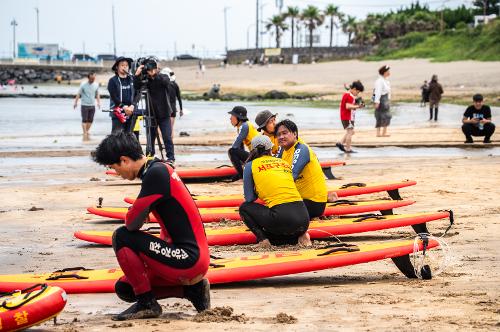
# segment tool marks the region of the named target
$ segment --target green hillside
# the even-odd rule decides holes
[[[413,32],[399,38],[380,42],[376,55],[366,58],[370,60],[395,59],[408,58],[427,58],[438,61],[476,60],[485,61],[500,61],[500,20],[497,20],[487,25],[474,28],[467,27],[463,25],[455,30],[447,30],[443,33],[430,33]]]

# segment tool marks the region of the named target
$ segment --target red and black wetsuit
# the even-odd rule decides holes
[[[183,285],[191,285],[201,281],[209,268],[209,251],[203,224],[198,210],[188,190],[172,168],[156,159],[147,161],[140,171],[138,176],[142,179],[141,191],[126,217],[125,225],[117,229],[113,235],[113,246],[118,261],[125,275],[118,282],[116,288],[119,296],[118,288],[123,289],[124,284],[131,285],[136,296],[153,290],[157,298],[174,296],[182,297]],[[161,228],[161,234],[160,238],[139,230],[151,211],[158,220]]]

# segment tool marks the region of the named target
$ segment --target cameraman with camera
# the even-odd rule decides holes
[[[172,130],[170,118],[172,111],[168,96],[170,87],[170,80],[168,75],[162,74],[159,71],[156,59],[152,57],[137,60],[139,66],[137,67],[134,78],[134,86],[137,91],[146,90],[146,101],[148,116],[152,117],[148,133],[151,144],[147,149],[146,154],[152,156],[155,154],[155,140],[157,137],[157,129],[160,129],[162,138],[165,146],[167,162],[173,165],[175,161],[174,148],[172,137]]]

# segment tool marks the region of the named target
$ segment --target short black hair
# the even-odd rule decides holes
[[[90,77],[91,76],[95,75],[95,72],[89,72],[87,76],[89,79]]]
[[[361,92],[365,91],[364,90],[364,87],[360,80],[356,80],[358,81],[354,81],[350,86],[351,90],[353,88]]]
[[[279,127],[281,126],[285,126],[289,131],[295,134],[297,134],[296,135],[298,139],[298,129],[296,124],[292,121],[288,119],[284,119],[276,124],[275,129],[275,135],[277,135]]]
[[[475,94],[472,98],[474,102],[476,102],[483,101],[484,99],[482,95],[480,94]]]
[[[136,137],[132,133],[126,132],[119,132],[108,135],[91,154],[93,160],[97,163],[103,165],[111,165],[120,162],[120,156],[126,156],[135,161],[141,159],[143,155],[142,147]]]

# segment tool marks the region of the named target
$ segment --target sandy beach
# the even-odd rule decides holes
[[[485,146],[479,138],[474,145],[464,148],[461,128],[429,123],[418,127],[406,126],[389,127],[391,137],[377,139],[374,128],[360,128],[354,137],[354,147],[374,152],[349,157],[340,154],[333,145],[344,133],[338,126],[330,129],[306,129],[299,132],[302,138],[316,148],[328,152],[332,159],[346,161],[347,165],[333,170],[342,180],[328,180],[331,185],[353,182],[384,182],[408,179],[417,180],[417,185],[400,190],[403,198],[416,200],[416,204],[398,209],[396,213],[433,212],[444,209],[453,209],[456,223],[445,238],[451,249],[450,266],[431,280],[407,280],[389,260],[340,268],[212,287],[212,307],[231,307],[224,310],[232,315],[198,316],[188,301],[177,299],[161,300],[164,314],[157,319],[119,323],[110,320],[110,315],[124,310],[128,305],[113,294],[71,295],[55,326],[51,320],[36,328],[45,331],[162,331],[166,330],[241,331],[247,330],[264,331],[335,330],[356,331],[417,330],[444,331],[469,330],[492,331],[500,327],[499,243],[497,235],[500,231],[500,175],[500,160],[498,135],[492,137],[494,143]],[[16,142],[8,149],[0,150],[0,156],[7,158],[0,179],[0,239],[0,274],[46,272],[77,266],[96,269],[118,267],[112,248],[89,244],[74,238],[73,233],[78,230],[115,230],[119,223],[87,214],[85,208],[96,204],[100,196],[105,206],[126,206],[123,197],[138,195],[139,184],[105,176],[104,168],[89,162],[87,157],[101,137],[97,135],[89,142],[80,144],[77,137],[71,144],[77,148],[15,150]],[[176,73],[185,90],[202,91],[215,82],[221,83],[224,91],[260,91],[264,89],[282,89],[292,92],[313,92],[336,95],[342,91],[342,84],[356,78],[366,81],[370,92],[379,63],[354,61],[294,66],[209,68],[203,78],[196,78],[194,68],[180,68]],[[424,60],[389,61],[394,70],[391,79],[397,99],[418,95],[421,82],[435,73],[439,75],[448,96],[466,96],[478,90],[490,95],[500,95],[500,66],[496,63],[469,62],[435,63]],[[178,153],[190,156],[189,146],[212,147],[223,152],[230,144],[235,132],[207,132],[186,137],[177,137]],[[416,236],[410,227],[340,237],[343,241],[351,243],[412,239]],[[191,193],[213,195],[242,193],[242,182],[230,183],[188,184]],[[225,257],[248,254],[256,249],[252,246],[211,247],[212,253]],[[178,168],[219,166],[220,162],[207,160],[195,164],[185,157],[177,162]],[[448,220],[439,220],[428,223],[429,230],[438,236],[447,228]],[[387,197],[384,193],[361,196],[365,199]],[[411,153],[417,149],[429,149],[429,155]],[[385,152],[377,156],[378,147],[383,147]],[[400,153],[386,152],[401,147]],[[329,77],[319,78],[326,69]],[[48,163],[41,167],[36,160]],[[45,139],[35,135],[29,139]]]

